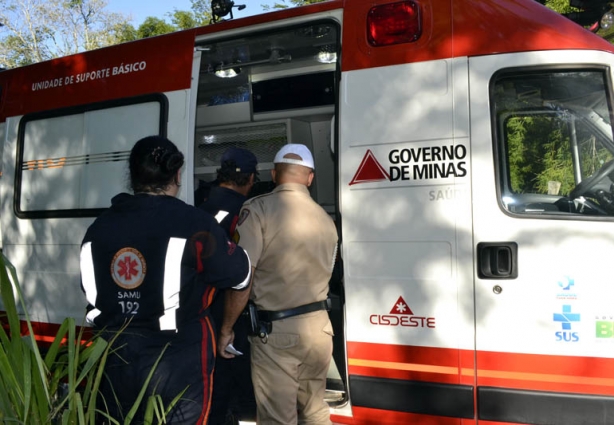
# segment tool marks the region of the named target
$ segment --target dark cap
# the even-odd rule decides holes
[[[257,164],[258,162],[256,156],[248,150],[235,147],[231,147],[224,152],[221,158],[221,168],[234,168],[234,171],[241,173],[245,173],[249,174],[253,173],[257,173]]]

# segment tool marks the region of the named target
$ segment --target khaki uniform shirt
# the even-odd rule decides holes
[[[255,270],[252,292],[252,298],[260,310],[268,310],[279,311],[326,299],[328,292],[328,284],[335,260],[338,238],[333,219],[311,197],[307,187],[300,184],[289,183],[277,186],[274,191],[248,200],[243,206],[236,229],[239,245],[246,250]]]

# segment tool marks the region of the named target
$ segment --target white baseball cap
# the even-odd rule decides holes
[[[274,159],[274,163],[285,163],[299,165],[314,169],[314,160],[312,155],[309,149],[305,145],[301,144],[286,144],[278,151]],[[293,154],[299,157],[300,159],[288,157],[285,157],[290,154]]]

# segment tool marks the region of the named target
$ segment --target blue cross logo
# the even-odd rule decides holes
[[[562,322],[562,330],[571,330],[571,322],[580,322],[580,314],[571,313],[571,305],[563,305],[562,313],[554,313],[553,318],[554,322]]]
[[[559,286],[564,290],[570,290],[572,286],[576,285],[575,284],[574,279],[570,277],[567,276],[566,278],[558,282],[558,286]]]

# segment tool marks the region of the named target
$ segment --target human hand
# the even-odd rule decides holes
[[[218,337],[217,346],[217,353],[219,357],[230,359],[236,357],[235,355],[227,351],[226,348],[234,342],[234,332],[235,331],[231,330],[228,332],[221,331]]]
[[[225,349],[226,352],[239,356],[244,354],[243,353],[235,348],[232,344],[229,344]]]

